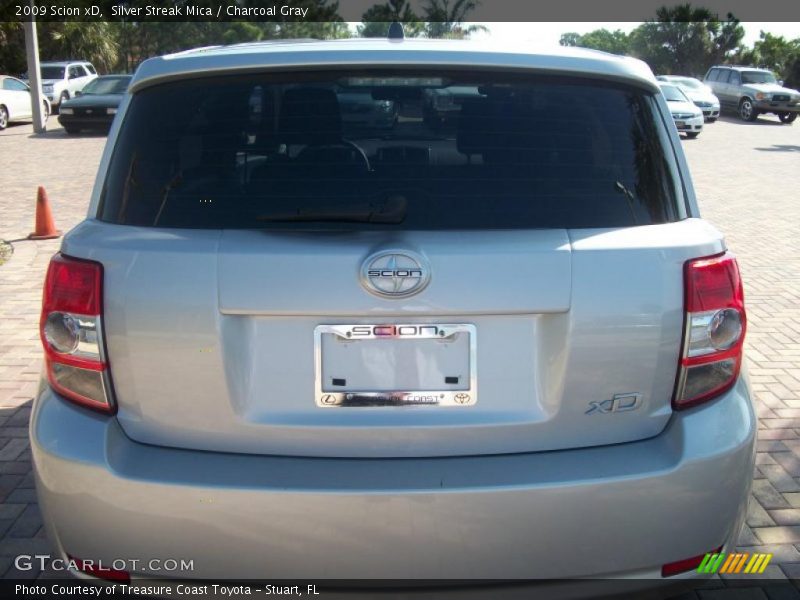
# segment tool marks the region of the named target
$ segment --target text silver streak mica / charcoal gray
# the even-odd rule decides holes
[[[190,578],[384,578],[515,579],[578,577],[687,577],[705,553],[734,545],[745,512],[754,458],[756,423],[742,362],[746,320],[739,270],[720,233],[700,218],[685,158],[666,101],[648,67],[636,60],[567,47],[552,55],[471,42],[349,40],[333,42],[262,43],[198,50],[145,61],[135,75],[110,132],[86,220],[69,233],[48,271],[41,317],[46,374],[32,414],[31,435],[39,499],[50,537],[60,553],[85,561],[171,557],[194,559]],[[352,118],[359,106],[392,108],[392,121]],[[447,119],[430,119],[430,99],[447,97]],[[141,570],[118,577],[159,575]]]

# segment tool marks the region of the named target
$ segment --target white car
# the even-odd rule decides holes
[[[43,92],[55,108],[62,102],[74,97],[76,93],[82,91],[86,84],[98,77],[96,70],[91,63],[84,61],[77,61],[73,62],[42,62],[40,69]]]
[[[695,138],[702,132],[704,121],[703,113],[700,108],[696,107],[694,104],[679,87],[671,84],[659,82],[659,85],[666,100],[672,117],[679,132],[685,133],[687,137],[691,139]]]
[[[704,118],[707,122],[714,122],[719,118],[720,112],[720,101],[711,88],[699,80],[691,77],[668,75],[657,76],[658,80],[672,84],[680,88],[693,103],[702,110]]]
[[[32,104],[29,86],[22,81],[10,76],[0,75],[0,130],[4,129],[12,122],[32,120]],[[46,122],[51,110],[49,101],[44,97],[43,102],[44,118]]]

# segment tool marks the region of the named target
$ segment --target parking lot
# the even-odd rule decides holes
[[[703,215],[726,233],[729,246],[738,256],[744,276],[749,324],[747,348],[750,375],[758,403],[760,434],[750,511],[739,543],[743,551],[773,553],[774,558],[761,579],[800,578],[800,230],[800,122],[788,127],[770,115],[750,124],[728,117],[707,126],[698,139],[684,141]],[[53,118],[45,135],[35,136],[29,124],[15,125],[0,133],[0,240],[12,241],[13,253],[0,268],[0,506],[0,576],[32,578],[49,576],[35,571],[17,572],[12,561],[16,555],[49,553],[35,498],[27,438],[27,423],[41,365],[38,326],[42,280],[50,257],[58,248],[61,240],[25,241],[33,226],[37,185],[46,186],[57,226],[66,232],[84,217],[105,136],[68,137]],[[758,589],[749,597],[766,598],[765,591]]]

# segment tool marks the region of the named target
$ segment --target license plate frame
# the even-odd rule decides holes
[[[352,324],[321,324],[314,328],[315,404],[320,408],[389,407],[473,407],[477,401],[477,334],[475,325],[460,323],[366,323]],[[468,338],[466,345],[468,353],[467,361],[469,373],[465,382],[460,384],[458,389],[405,389],[376,391],[367,389],[332,391],[323,379],[323,337],[327,334],[333,334],[352,344],[364,340],[398,340],[402,343],[439,340],[446,341],[456,335],[466,334]]]

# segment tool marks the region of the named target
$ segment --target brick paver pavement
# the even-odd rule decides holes
[[[762,118],[752,125],[725,118],[710,126],[698,139],[684,142],[704,216],[725,232],[730,246],[738,255],[745,279],[749,321],[748,360],[760,418],[760,436],[750,512],[739,544],[748,552],[770,552],[776,554],[764,578],[800,577],[800,230],[800,124],[782,126],[774,117]],[[0,534],[0,575],[32,578],[38,572],[18,573],[13,568],[14,555],[48,551],[32,486],[26,426],[41,364],[37,329],[42,278],[50,256],[59,248],[59,241],[15,242],[13,257],[0,268]],[[15,240],[26,237],[32,226],[36,185],[46,185],[58,227],[68,230],[83,218],[105,138],[101,137],[68,137],[53,123],[46,136],[33,136],[30,125],[13,126],[0,134],[0,239]],[[767,598],[762,589],[745,597]],[[714,589],[699,595],[714,598]]]

